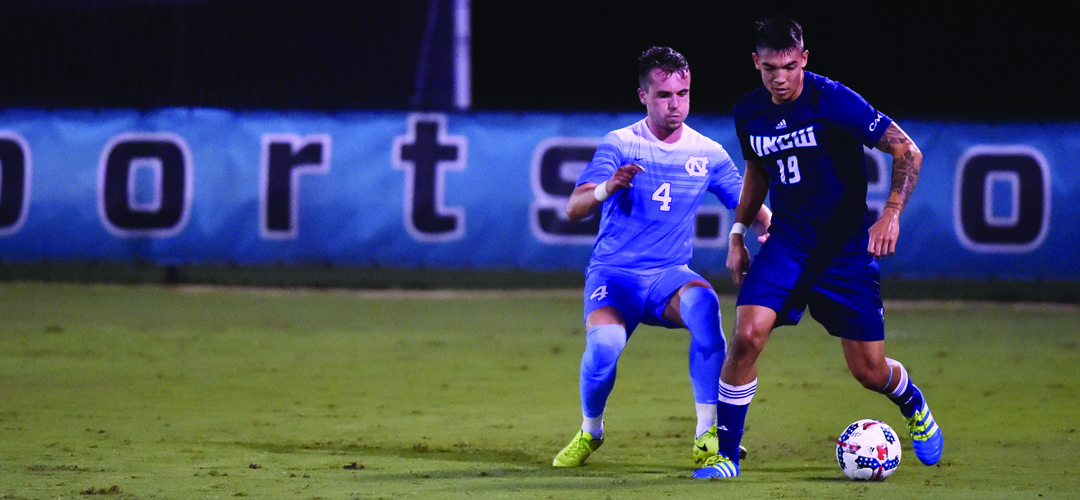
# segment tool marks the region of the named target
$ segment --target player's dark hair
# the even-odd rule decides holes
[[[638,69],[639,87],[647,90],[647,86],[653,69],[659,69],[668,75],[677,73],[682,74],[689,72],[689,66],[684,56],[669,47],[653,46],[646,50],[638,59]]]
[[[784,52],[794,49],[802,52],[804,48],[802,27],[792,19],[780,16],[767,18],[756,23],[754,28],[755,50],[768,49],[778,52]]]

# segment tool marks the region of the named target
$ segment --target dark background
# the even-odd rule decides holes
[[[650,45],[668,45],[685,54],[693,72],[693,113],[728,114],[735,99],[761,83],[750,61],[752,21],[767,15],[785,14],[802,22],[810,55],[808,69],[849,85],[881,110],[897,118],[976,121],[1074,121],[1080,119],[1080,99],[1074,96],[1080,59],[1076,54],[1074,15],[1040,2],[897,2],[851,1],[673,2],[643,1],[601,2],[472,0],[472,109],[480,111],[636,111],[636,57]],[[452,110],[449,70],[452,0],[357,1],[353,0],[8,0],[0,2],[0,108],[107,108],[214,107],[234,109],[387,110]],[[425,33],[435,36],[434,43],[423,45]]]
[[[531,2],[499,10],[499,2],[473,0],[476,107],[496,109],[605,110],[640,109],[636,96],[636,57],[650,45],[669,45],[687,56],[693,74],[692,111],[728,114],[735,99],[762,83],[751,62],[753,21],[769,15],[786,15],[802,23],[809,56],[808,69],[847,84],[889,115],[944,120],[1075,120],[1080,118],[1080,101],[1069,89],[1080,74],[1080,60],[1075,49],[1076,17],[1035,2],[884,2],[868,1],[657,2],[621,1],[617,10],[568,1]]]

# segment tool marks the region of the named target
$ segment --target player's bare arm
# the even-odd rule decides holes
[[[891,191],[885,207],[901,211],[906,204],[917,183],[922,163],[922,153],[914,141],[894,122],[889,125],[876,147],[880,150],[893,155],[893,165]]]
[[[756,228],[763,234],[767,231],[768,225],[771,221],[771,212],[763,204],[768,193],[770,184],[767,172],[761,162],[747,161],[746,173],[744,177],[739,203],[736,209],[735,220],[745,225],[756,224]],[[729,244],[727,262],[727,266],[735,284],[740,285],[750,263],[749,253],[745,245],[744,235],[737,232],[732,232],[729,237]]]
[[[757,233],[759,242],[763,243],[767,240],[769,228],[771,225],[771,221],[772,213],[768,206],[762,204],[753,222],[752,226]]]
[[[877,257],[894,255],[899,231],[899,216],[909,199],[918,181],[923,157],[917,145],[894,121],[889,126],[875,148],[890,154],[893,158],[891,190],[880,218],[871,228],[867,251]]]
[[[566,209],[567,217],[572,221],[580,220],[595,211],[602,201],[597,195],[597,183],[583,183],[574,190],[568,201]],[[604,184],[604,188],[609,195],[632,186],[631,182],[637,173],[644,171],[642,167],[631,163],[620,167],[614,173]]]

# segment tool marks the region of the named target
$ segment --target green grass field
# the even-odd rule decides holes
[[[834,439],[847,424],[859,418],[880,418],[901,431],[905,424],[886,398],[861,389],[845,370],[838,342],[811,321],[776,331],[761,360],[760,386],[749,416],[745,443],[751,454],[737,480],[705,481],[690,479],[693,408],[686,366],[687,334],[643,326],[627,346],[607,415],[608,441],[584,468],[555,470],[549,461],[580,425],[576,375],[583,343],[578,292],[395,292],[301,291],[0,283],[0,499],[108,498],[455,499],[807,498],[1054,499],[1080,497],[1080,308],[1074,306],[900,303],[887,305],[888,355],[903,361],[926,393],[947,440],[940,466],[922,467],[905,439],[901,468],[885,483],[852,483],[834,464]],[[734,305],[723,297],[724,328],[730,329]]]

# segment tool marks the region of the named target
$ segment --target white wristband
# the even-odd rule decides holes
[[[594,190],[594,196],[598,201],[602,202],[610,196],[610,194],[606,188],[606,180],[597,184]]]
[[[732,226],[731,230],[729,234],[734,235],[734,234],[745,235],[748,229],[745,224],[739,222],[735,222]]]

